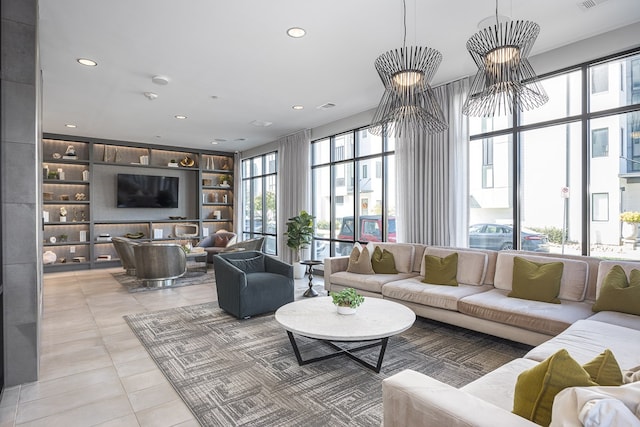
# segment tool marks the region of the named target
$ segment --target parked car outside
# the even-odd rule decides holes
[[[476,224],[469,227],[469,247],[474,248],[497,250],[506,250],[513,249],[513,229],[511,225],[483,223],[485,224]],[[524,250],[540,252],[549,252],[550,248],[547,236],[525,228],[521,228],[521,249]]]
[[[365,242],[379,242],[383,241],[382,230],[382,215],[363,215],[359,217],[360,223],[358,241]],[[346,216],[342,218],[340,231],[337,238],[341,240],[355,240],[355,221],[353,216]],[[394,217],[388,217],[387,241],[392,242],[396,242],[396,223]],[[347,255],[352,251],[353,243],[340,243],[339,241],[336,245],[336,255]]]

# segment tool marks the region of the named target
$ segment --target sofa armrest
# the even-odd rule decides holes
[[[469,427],[536,427],[534,423],[467,393],[420,373],[410,370],[405,370],[382,381],[383,395],[384,427],[408,427],[431,426]]]
[[[293,279],[293,266],[276,258],[270,257],[272,256],[265,255],[264,262],[265,260],[265,270],[268,272],[278,274],[284,276],[288,278]]]
[[[330,278],[331,274],[334,273],[347,270],[349,258],[350,257],[346,256],[342,257],[324,258],[324,286],[327,291],[331,291],[331,287]]]

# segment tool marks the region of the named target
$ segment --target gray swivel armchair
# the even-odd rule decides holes
[[[294,290],[293,269],[291,265],[257,251],[244,251],[222,253],[213,257],[219,307],[240,319],[274,311],[286,304],[294,300]]]
[[[134,247],[137,279],[141,281],[145,287],[167,287],[175,285],[175,279],[184,275],[187,270],[185,253],[179,244],[172,243],[142,243]]]
[[[127,275],[136,276],[136,267],[134,251],[134,247],[140,243],[135,242],[130,239],[122,237],[112,237],[112,242],[124,269],[125,269]]]

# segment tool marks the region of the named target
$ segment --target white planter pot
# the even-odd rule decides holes
[[[294,262],[293,264],[294,274],[294,278],[297,279],[303,279],[306,271],[306,266],[301,264],[298,262]]]
[[[354,308],[341,306],[337,306],[336,305],[338,314],[347,315],[352,315],[356,313],[356,309]]]
[[[637,238],[638,232],[638,224],[636,223],[630,223],[624,222],[622,226],[622,235],[623,239],[628,240],[634,240]]]

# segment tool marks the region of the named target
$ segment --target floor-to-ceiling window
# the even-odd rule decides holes
[[[393,139],[375,135],[367,129],[358,129],[312,142],[312,191],[313,213],[316,217],[316,229],[313,246],[313,255],[318,259],[330,256],[349,254],[356,241],[362,242],[375,241],[395,241],[395,197],[395,144]]]
[[[640,241],[635,237],[625,237],[620,214],[629,211],[640,211],[640,54],[636,52],[583,64],[572,69],[541,77],[541,81],[549,96],[549,102],[540,108],[524,113],[516,112],[514,117],[470,118],[470,215],[469,246],[498,250],[514,248],[544,252],[584,254],[607,258],[640,259]]]
[[[270,254],[277,255],[278,251],[277,244],[277,214],[276,210],[277,202],[277,159],[276,152],[270,153],[242,160],[242,193],[243,197],[242,206],[243,218],[242,231],[244,239],[259,237],[265,237],[264,252]]]

